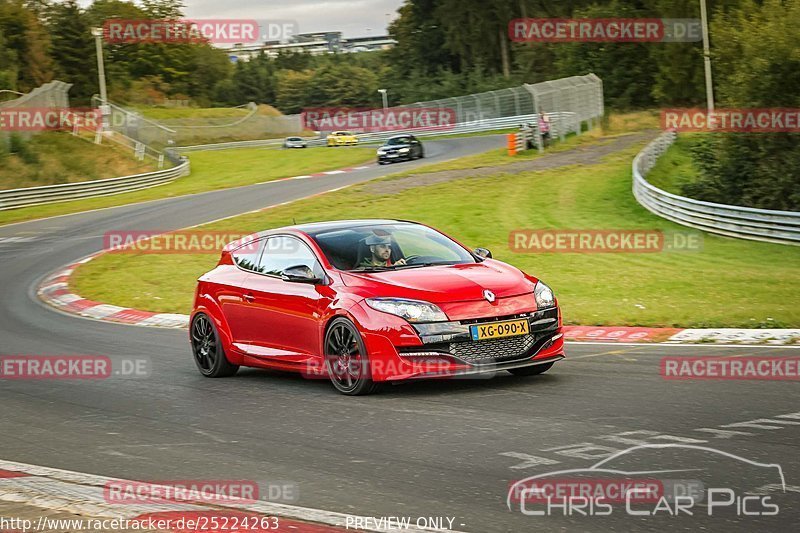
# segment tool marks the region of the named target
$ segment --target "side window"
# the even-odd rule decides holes
[[[236,265],[245,270],[252,271],[257,271],[260,256],[266,240],[262,239],[247,244],[232,252],[232,257]]]
[[[285,236],[270,237],[266,243],[258,266],[257,271],[264,274],[279,276],[287,268],[300,265],[308,266],[317,276],[322,277],[324,273],[322,268],[312,250],[304,243],[297,238]]]

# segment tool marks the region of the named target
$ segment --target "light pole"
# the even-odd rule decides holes
[[[715,107],[713,90],[710,51],[708,23],[706,4],[706,0],[700,0],[702,33],[704,64],[706,89],[707,105],[709,114],[714,112]]]
[[[100,95],[102,104],[107,104],[107,96],[104,66],[104,61],[102,47],[102,43],[103,29],[95,27],[91,29],[92,34],[95,38],[99,81]]]
[[[379,89],[378,92],[381,93],[382,97],[384,113],[386,113],[388,109],[388,102],[387,89]]]
[[[110,108],[107,101],[107,94],[102,46],[103,28],[94,27],[91,31],[95,38],[100,94],[101,103],[100,110],[102,122],[102,132],[110,132],[110,122],[109,118],[110,112]]]

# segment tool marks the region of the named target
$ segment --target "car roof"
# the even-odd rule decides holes
[[[263,231],[256,234],[260,236],[289,231],[296,231],[312,235],[322,232],[333,231],[338,231],[368,226],[405,224],[416,225],[418,224],[412,221],[392,219],[359,219],[354,220],[347,220],[329,221],[298,224]]]

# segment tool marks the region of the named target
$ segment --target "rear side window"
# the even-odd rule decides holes
[[[280,276],[283,271],[290,267],[303,265],[308,267],[320,278],[324,276],[324,272],[314,253],[306,244],[297,238],[286,236],[276,236],[268,239],[258,264],[257,272],[269,275]]]
[[[232,257],[235,264],[245,270],[256,272],[258,267],[260,257],[266,241],[265,238],[245,245],[232,252]]]

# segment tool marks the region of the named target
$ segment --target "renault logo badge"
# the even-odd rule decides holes
[[[491,291],[487,289],[483,291],[483,295],[486,300],[491,303],[493,303],[496,299],[496,298],[495,294]]]

